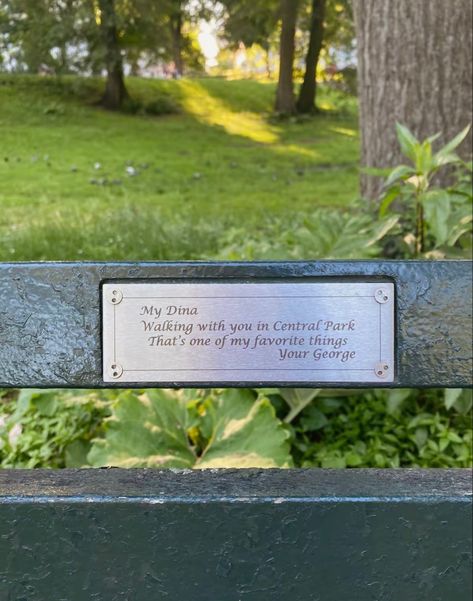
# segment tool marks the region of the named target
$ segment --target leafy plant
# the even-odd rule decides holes
[[[132,391],[122,392],[113,404],[112,415],[106,422],[104,438],[95,439],[87,460],[94,466],[183,468],[252,467],[287,467],[291,465],[287,433],[275,416],[274,410],[268,399],[262,396],[255,398],[254,392],[247,390],[231,390],[204,392],[160,390],[149,390],[140,394]]]
[[[387,391],[379,390],[352,392],[347,396],[345,391],[320,391],[314,402],[305,407],[291,425],[292,437],[292,452],[296,465],[303,467],[341,468],[348,467],[468,467],[472,464],[471,391],[457,391],[450,393],[439,391],[398,390]]]
[[[385,191],[380,203],[380,216],[385,217],[389,211],[401,213],[404,232],[404,241],[409,254],[418,257],[430,251],[429,258],[464,255],[471,251],[472,196],[471,183],[472,166],[463,162],[454,151],[466,137],[470,128],[466,128],[438,151],[433,152],[433,142],[438,138],[439,133],[422,141],[417,140],[408,128],[398,123],[397,134],[402,153],[409,161],[410,165],[402,164],[392,170],[385,183]],[[456,169],[456,182],[451,188],[443,188],[435,185],[435,177],[439,171],[446,168]]]
[[[44,390],[26,389],[14,396],[10,393],[5,402],[0,404],[0,468],[27,468],[46,467],[51,468],[74,467],[82,465],[90,448],[90,439],[97,435],[103,419],[108,413],[108,402],[100,399],[97,392]]]
[[[399,218],[392,216],[375,221],[372,216],[358,211],[345,213],[340,211],[318,210],[310,214],[293,216],[289,228],[287,218],[274,219],[261,229],[259,233],[250,235],[243,229],[232,229],[224,235],[221,241],[221,251],[217,257],[223,260],[247,260],[264,259],[268,260],[285,259],[335,259],[368,258],[378,256],[380,252],[379,242],[393,229]]]
[[[471,391],[458,389],[442,391],[394,390],[388,391],[376,390],[284,389],[271,388],[262,390],[218,390],[80,391],[46,390],[0,391],[0,467],[44,467],[51,468],[93,466],[206,468],[215,467],[284,467],[294,464],[304,467],[393,467],[400,466],[445,467],[468,467],[472,464]]]

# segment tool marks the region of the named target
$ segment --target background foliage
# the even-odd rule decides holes
[[[412,390],[372,391],[270,389],[261,391],[233,390],[64,391],[38,390],[4,392],[0,398],[0,467],[66,467],[95,466],[199,468],[222,467],[369,467],[469,467],[472,461],[471,391],[418,391]]]

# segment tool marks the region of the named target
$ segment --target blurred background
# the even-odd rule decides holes
[[[234,260],[392,258],[471,258],[472,194],[471,190],[472,0],[208,0],[0,0],[0,261],[91,260]],[[0,467],[56,467],[90,465],[162,466],[166,467],[251,466],[395,467],[417,465],[435,467],[472,465],[471,391],[311,391],[270,389],[261,391],[0,391]],[[232,419],[245,419],[245,425],[228,441],[223,432]],[[147,424],[175,424],[175,431],[151,436]]]

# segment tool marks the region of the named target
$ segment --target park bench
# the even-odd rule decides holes
[[[471,475],[469,470],[398,469],[384,470],[124,470],[115,468],[91,470],[0,470],[0,601],[8,601],[364,601],[468,601],[471,597]],[[325,261],[274,263],[60,263],[0,264],[0,387],[138,388],[180,386],[268,386],[360,388],[379,387],[470,387],[472,370],[471,265],[469,261]],[[193,338],[191,353],[180,350],[174,336],[189,336],[177,324],[202,318],[212,316],[213,331]],[[283,349],[286,340],[306,333],[302,343],[293,338],[286,348],[300,353],[290,356],[270,347],[254,349],[256,334],[244,341],[245,322]],[[235,337],[224,340],[220,323],[226,316],[235,323]],[[164,320],[157,314],[169,305],[169,326],[150,332],[145,330]],[[338,337],[348,354],[334,353]],[[169,338],[170,348],[160,347]]]

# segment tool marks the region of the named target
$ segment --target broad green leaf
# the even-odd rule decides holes
[[[433,165],[436,169],[449,164],[454,164],[460,162],[460,157],[454,153],[446,154],[436,154],[433,158]]]
[[[416,172],[413,168],[406,165],[399,165],[392,170],[385,183],[385,187],[391,186],[394,182],[407,176],[408,175],[412,175]]]
[[[260,394],[266,396],[274,395],[278,395],[280,393],[280,389],[278,388],[259,388],[254,390]]]
[[[461,144],[468,134],[470,129],[471,125],[468,125],[458,134],[449,142],[438,151],[436,155],[449,155]]]
[[[379,217],[385,217],[393,201],[399,197],[401,192],[401,187],[398,185],[390,188],[385,194],[382,198],[380,203],[379,210]]]
[[[399,123],[396,123],[396,130],[398,139],[401,149],[402,153],[414,163],[415,163],[416,159],[416,148],[420,143],[410,131],[407,127]]]
[[[36,407],[40,415],[47,416],[52,416],[57,410],[59,401],[58,400],[58,396],[56,392],[46,392],[35,395],[32,400],[32,404]]]
[[[303,416],[300,421],[301,427],[303,431],[315,431],[321,429],[329,423],[328,419],[322,411],[314,406],[310,406]]]
[[[57,390],[45,389],[22,389],[19,394],[16,404],[15,411],[11,417],[11,421],[16,421],[24,415],[33,404],[41,415],[48,416],[53,415],[57,409],[59,401],[59,394]]]
[[[12,415],[12,420],[15,421],[25,414],[28,409],[29,409],[32,399],[36,394],[41,393],[41,389],[21,389],[16,404],[15,411]]]
[[[346,466],[351,467],[356,467],[363,463],[363,459],[358,453],[351,451],[345,455]]]
[[[441,136],[441,132],[437,132],[437,133],[433,135],[428,137],[427,139],[432,145],[434,141],[435,141]]]
[[[201,456],[195,463],[195,468],[212,468],[289,467],[292,463],[289,451],[288,434],[276,417],[273,406],[267,398],[261,397],[255,400],[252,393],[246,390],[229,389],[224,391],[208,405],[208,418],[211,424],[211,435],[208,443]]]
[[[290,388],[282,388],[277,390],[290,407],[292,409],[304,405],[304,406],[315,398],[319,392],[319,389],[312,389]]]
[[[473,404],[473,390],[469,389],[464,389],[456,400],[454,406],[454,407],[459,413],[463,415],[467,415],[471,411]]]
[[[427,193],[423,197],[423,201],[425,220],[431,233],[435,239],[435,246],[439,246],[445,243],[449,237],[448,220],[450,215],[451,207],[449,195],[447,191],[438,189]]]
[[[321,389],[308,389],[288,388],[286,389],[280,389],[279,393],[289,406],[290,410],[284,420],[286,423],[290,423],[319,393]]]
[[[113,408],[113,415],[107,422],[105,439],[96,439],[88,456],[89,463],[95,467],[110,466],[123,467],[188,468],[193,466],[195,459],[187,437],[188,414],[185,401],[178,392],[163,390],[151,390],[140,395],[132,391],[126,391],[120,394]]]
[[[455,403],[461,394],[463,389],[459,388],[446,388],[444,392],[445,398],[445,408],[447,409],[451,409],[455,404]]]
[[[460,396],[462,392],[462,389],[445,389],[444,392],[444,401],[446,409],[451,409],[455,404],[455,403]]]
[[[91,447],[90,443],[84,440],[76,440],[67,446],[65,450],[65,464],[67,468],[80,468],[87,465],[87,456],[89,452]]]
[[[152,390],[140,395],[132,391],[122,392],[114,404],[112,417],[108,421],[104,439],[95,439],[87,459],[92,466],[176,468],[257,467],[288,467],[291,463],[287,433],[277,419],[270,401],[264,397],[256,399],[250,390],[227,390],[214,394],[210,393],[203,399],[190,400],[182,391]],[[202,452],[198,456],[191,440],[205,439]]]
[[[454,443],[458,443],[460,444],[463,442],[460,436],[455,432],[452,431],[448,433],[448,440]]]
[[[395,226],[399,222],[400,216],[391,216],[390,218],[380,221],[374,231],[371,239],[367,243],[367,247],[372,246],[386,236]]]
[[[425,139],[425,141],[418,145],[417,145],[415,150],[416,154],[416,169],[418,174],[422,174],[424,180],[427,181],[430,173],[434,167],[432,156],[432,147],[429,141]]]
[[[425,427],[420,427],[415,430],[414,439],[415,442],[418,447],[418,448],[422,448],[425,444],[429,442],[428,439],[428,431]]]
[[[387,392],[387,411],[390,415],[394,415],[399,411],[404,401],[410,396],[411,392],[409,389],[394,389]]]
[[[345,458],[336,454],[331,455],[327,455],[321,459],[321,464],[322,468],[329,469],[342,469],[346,467],[346,462]]]

